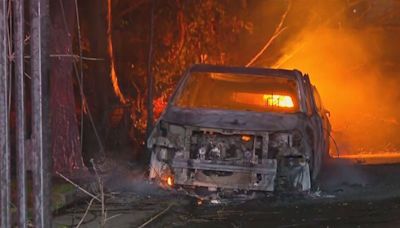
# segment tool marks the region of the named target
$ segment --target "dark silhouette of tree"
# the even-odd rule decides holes
[[[83,167],[80,139],[77,120],[73,84],[73,60],[74,62],[72,45],[73,43],[74,31],[76,31],[75,8],[74,1],[68,0],[51,1],[51,25],[50,48],[50,54],[57,55],[63,55],[63,57],[55,57],[51,58],[50,79],[50,105],[52,116],[51,128],[52,138],[53,170],[64,173],[71,172],[75,169],[79,169]]]

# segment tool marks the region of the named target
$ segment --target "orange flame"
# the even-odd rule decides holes
[[[108,0],[108,6],[107,11],[108,19],[107,33],[108,41],[108,50],[110,58],[110,66],[111,70],[110,75],[112,82],[113,88],[116,95],[119,99],[121,103],[125,104],[126,100],[121,91],[118,84],[118,79],[116,74],[115,67],[113,52],[112,35],[112,25],[111,0]]]
[[[273,94],[271,95],[264,95],[263,98],[264,102],[269,106],[276,106],[286,108],[293,108],[294,106],[293,102],[291,97],[286,95],[277,95]]]
[[[167,185],[171,187],[173,186],[173,180],[171,176],[168,176],[167,179]]]

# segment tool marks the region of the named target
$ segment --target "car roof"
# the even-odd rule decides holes
[[[273,76],[297,79],[302,76],[301,72],[297,70],[278,69],[266,68],[253,67],[233,66],[210,65],[208,64],[198,64],[194,65],[189,68],[189,72],[205,72],[226,73],[251,74],[255,75],[268,76]]]

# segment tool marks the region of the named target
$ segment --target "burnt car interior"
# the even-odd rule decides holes
[[[298,97],[298,90],[296,81],[292,79],[271,76],[253,75],[227,73],[193,72],[180,93],[174,102],[178,107],[187,108],[198,108],[221,109],[266,112],[270,111],[279,112],[295,112],[299,110]]]

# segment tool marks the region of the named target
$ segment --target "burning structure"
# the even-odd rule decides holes
[[[322,161],[329,156],[329,143],[330,125],[326,111],[323,107],[318,93],[307,76],[298,71],[278,70],[254,68],[227,67],[203,65],[195,65],[188,70],[179,85],[166,109],[152,133],[147,144],[151,151],[150,178],[165,182],[170,186],[173,178],[175,185],[187,187],[206,187],[213,190],[243,190],[274,191],[275,189],[307,191],[311,189],[311,181],[317,178]]]

